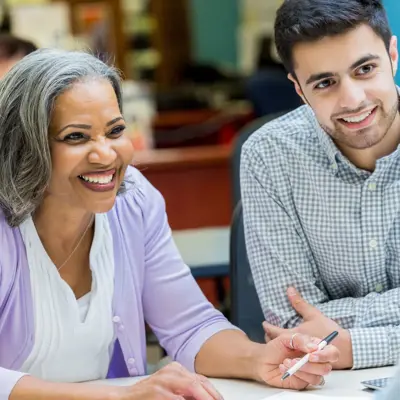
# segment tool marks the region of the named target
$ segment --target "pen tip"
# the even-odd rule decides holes
[[[290,375],[287,371],[282,377],[281,379],[282,381],[289,377]]]

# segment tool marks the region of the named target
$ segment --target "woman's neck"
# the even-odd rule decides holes
[[[82,209],[75,207],[71,207],[66,204],[62,204],[58,201],[54,201],[51,196],[47,196],[35,212],[33,216],[34,223],[39,236],[43,244],[54,246],[67,253],[72,251],[84,233],[88,230],[88,226],[94,221],[94,214]]]

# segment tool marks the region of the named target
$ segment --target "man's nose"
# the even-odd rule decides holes
[[[366,97],[365,92],[363,86],[358,82],[356,82],[349,80],[347,82],[343,82],[340,89],[339,105],[341,109],[351,110],[355,110],[359,108],[361,104],[365,103]]]

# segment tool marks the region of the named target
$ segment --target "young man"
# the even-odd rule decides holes
[[[266,320],[264,327],[269,338],[274,337],[285,329],[322,336],[338,328],[339,334],[336,344],[342,352],[337,369],[374,367],[395,364],[400,354],[400,212],[400,125],[398,91],[394,81],[398,61],[397,40],[391,33],[381,0],[286,0],[276,14],[275,37],[278,51],[298,94],[306,105],[265,125],[247,141],[242,151],[241,181],[247,249],[255,283]]]

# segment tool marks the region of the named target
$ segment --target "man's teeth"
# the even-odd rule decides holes
[[[360,116],[349,117],[347,118],[343,118],[344,121],[352,123],[357,123],[361,122],[367,118],[372,112],[373,110],[370,111],[359,115]]]
[[[88,176],[80,175],[79,177],[84,180],[91,183],[106,184],[110,183],[112,180],[114,175],[105,176],[97,177]]]

